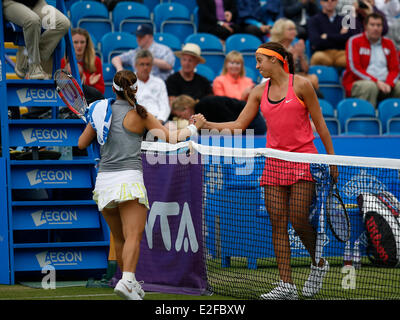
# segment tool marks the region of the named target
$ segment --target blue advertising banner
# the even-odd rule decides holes
[[[10,284],[10,273],[9,248],[8,209],[7,205],[8,201],[7,196],[7,189],[6,171],[5,158],[0,157],[0,258],[0,284]]]
[[[31,206],[14,207],[13,214],[13,230],[36,230],[65,229],[100,228],[99,212],[98,211],[97,206],[68,205],[62,206],[59,205],[49,206],[42,205],[37,207]]]
[[[144,290],[174,293],[201,294],[207,289],[205,266],[203,256],[202,229],[202,169],[200,164],[152,164],[143,156],[143,163],[144,179],[148,194],[150,206],[147,223],[141,244],[141,249],[139,261],[136,272],[137,279],[144,280]]]
[[[25,88],[23,85],[25,80],[8,80],[7,93],[7,105],[12,106],[37,106],[42,107],[65,106],[64,102],[60,99],[55,89],[54,80],[29,80]]]
[[[10,146],[54,146],[67,145],[71,144],[71,141],[78,141],[80,135],[84,127],[83,121],[79,120],[69,120],[68,123],[57,120],[50,121],[44,120],[40,123],[35,122],[28,120],[18,120],[18,122],[12,123],[10,126]]]
[[[107,254],[103,247],[89,247],[87,246],[81,247],[62,248],[41,248],[19,249],[15,251],[14,262],[15,271],[39,271],[48,265],[52,265],[57,270],[69,270],[92,269],[102,269],[107,267]]]
[[[11,183],[13,189],[51,188],[92,188],[92,184],[91,175],[88,169],[87,165],[76,165],[77,161],[74,161],[74,165],[66,166],[60,161],[56,164],[50,164],[46,165],[42,160],[40,165],[33,165],[28,164],[14,167],[11,173]]]

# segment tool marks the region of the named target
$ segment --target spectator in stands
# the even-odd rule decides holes
[[[47,79],[52,72],[52,55],[54,50],[62,38],[68,31],[70,27],[70,23],[69,19],[54,7],[47,4],[45,0],[3,0],[3,10],[5,19],[21,27],[24,35],[25,47],[18,47],[15,71],[19,78],[40,79]],[[43,33],[41,31],[42,27],[45,29]]]
[[[388,24],[388,31],[387,36],[393,41],[396,46],[397,50],[400,50],[400,21],[399,17],[400,11],[400,0],[375,0],[375,5],[384,15]],[[382,34],[385,35],[385,33]]]
[[[183,94],[177,97],[172,103],[171,108],[172,120],[166,123],[166,126],[172,129],[181,129],[186,127],[190,122],[191,117],[196,113],[201,113],[210,121],[217,122],[234,121],[238,116],[245,106],[246,102],[244,101],[222,96],[206,96],[199,100],[198,101],[187,95]],[[247,129],[254,129],[254,135],[262,135],[266,133],[266,127],[264,118],[259,113],[249,125]]]
[[[284,18],[276,20],[271,30],[271,34],[270,41],[277,42],[283,45],[285,49],[292,53],[295,67],[295,73],[305,77],[311,82],[318,96],[318,97],[322,98],[322,94],[319,90],[319,81],[317,75],[308,73],[309,68],[308,59],[305,52],[305,43],[303,39],[299,39],[295,44],[294,41],[297,35],[297,28],[295,24],[292,20]]]
[[[71,32],[72,36],[72,40],[74,48],[76,58],[78,63],[82,68],[83,73],[81,79],[83,84],[93,87],[98,90],[103,95],[105,91],[105,86],[104,82],[102,64],[101,59],[96,55],[93,43],[89,34],[87,30],[80,28],[74,28]],[[67,68],[70,72],[68,57],[62,59],[61,64],[61,68]]]
[[[139,50],[136,55],[135,66],[138,86],[138,90],[136,96],[137,102],[145,107],[147,111],[154,115],[161,123],[165,122],[168,118],[170,114],[170,109],[167,90],[165,83],[162,79],[151,74],[153,62],[153,56],[149,50]]]
[[[213,91],[214,95],[219,96],[224,96],[234,98],[240,100],[247,100],[249,94],[251,90],[255,85],[252,79],[245,76],[245,72],[244,61],[242,54],[240,52],[233,50],[226,55],[222,71],[220,76],[216,77],[213,82]]]
[[[306,40],[308,36],[307,29],[307,22],[308,18],[314,16],[318,11],[318,7],[315,0],[283,0],[282,3],[284,16],[294,22],[296,26],[298,35],[297,36],[302,39]]]
[[[351,33],[348,26],[342,27],[342,17],[336,14],[336,10],[337,0],[321,0],[320,3],[322,10],[308,20],[308,31],[311,48],[314,52],[311,58],[310,65],[323,65],[346,68],[346,59],[345,48],[346,42],[351,35]]]
[[[347,67],[343,77],[343,84],[347,96],[359,98],[366,100],[376,107],[379,101],[388,97],[400,97],[399,64],[398,56],[393,41],[386,37],[382,37],[383,23],[383,16],[373,13],[365,18],[365,32],[354,36],[350,38],[346,46],[347,62]]]
[[[231,35],[240,31],[240,26],[235,23],[237,15],[236,6],[236,0],[197,0],[198,10],[198,32],[203,32],[210,33],[215,35],[223,41]]]
[[[355,1],[353,5],[354,9],[353,10],[353,17],[355,17],[355,25],[350,25],[351,31],[352,31],[352,35],[364,32],[364,21],[365,17],[374,12],[380,14],[384,19],[383,27],[383,31],[382,35],[386,35],[388,31],[388,25],[385,16],[385,14],[376,7],[374,0],[364,0],[360,1]]]
[[[260,38],[263,42],[267,41],[267,37],[270,31],[271,27],[268,23],[268,17],[265,17],[261,6],[259,0],[236,0],[237,2],[238,22],[241,26],[242,32],[252,34]]]
[[[118,3],[118,2],[127,1],[125,0],[96,0],[106,5],[108,10],[111,11],[113,10]],[[143,3],[143,0],[129,0],[132,1],[142,3]]]
[[[205,59],[201,55],[201,49],[197,44],[191,43],[186,43],[181,51],[176,52],[176,56],[180,58],[181,68],[179,71],[171,75],[166,81],[167,88],[170,104],[171,105],[176,96],[183,94],[187,94],[196,100],[208,95],[212,95],[212,88],[208,79],[196,73],[195,70],[196,66],[200,63],[205,63]]]
[[[343,16],[350,13],[349,12],[351,9],[352,11],[353,4],[357,1],[355,0],[338,0],[337,7],[336,5],[336,10],[337,14]]]
[[[130,65],[134,71],[136,53],[140,50],[143,49],[149,50],[153,56],[153,63],[152,74],[159,77],[165,81],[173,72],[173,67],[175,63],[175,57],[172,50],[167,46],[154,41],[153,30],[152,26],[145,24],[137,26],[136,34],[138,46],[137,48],[112,58],[112,63],[118,72],[123,69],[123,65]]]

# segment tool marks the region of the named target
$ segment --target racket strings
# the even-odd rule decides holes
[[[64,97],[73,109],[78,113],[84,115],[86,110],[86,102],[80,93],[78,89],[73,81],[68,75],[63,72],[60,72],[55,75],[55,79],[57,84],[58,90],[60,90]]]

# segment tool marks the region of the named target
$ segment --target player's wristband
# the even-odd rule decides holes
[[[192,136],[196,135],[198,130],[196,126],[193,124],[189,124],[191,125],[187,126],[187,130],[188,128],[191,133],[191,137]]]

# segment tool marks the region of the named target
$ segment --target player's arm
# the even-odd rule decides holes
[[[257,113],[258,113],[262,95],[266,84],[262,84],[255,87],[250,93],[249,97],[245,106],[235,121],[217,123],[208,121],[204,124],[203,128],[208,129],[216,129],[219,131],[226,129],[233,131],[233,130],[238,129],[243,130],[247,129],[252,120],[256,117]]]
[[[90,123],[89,122],[79,138],[78,143],[78,148],[82,150],[88,147],[96,137],[96,132]]]
[[[159,120],[158,120],[151,114],[149,112],[144,122],[144,127],[151,132],[151,134],[161,140],[166,141],[170,143],[175,143],[186,140],[189,137],[195,134],[203,125],[205,121],[204,117],[200,114],[194,116],[195,123],[185,128],[177,130],[169,129],[162,125]]]

